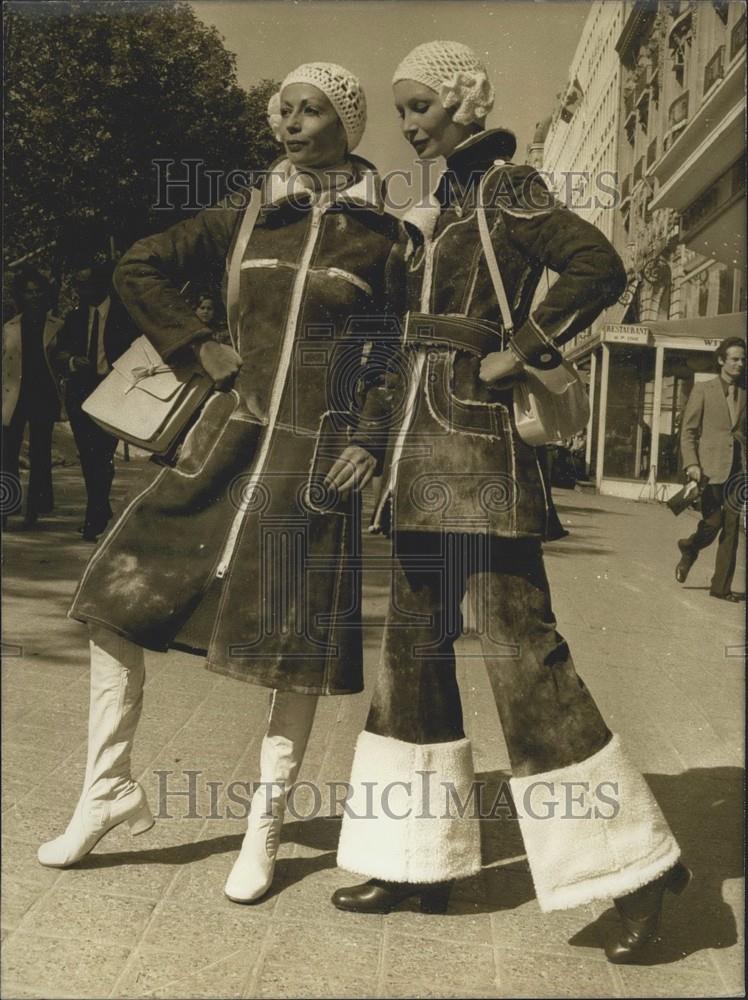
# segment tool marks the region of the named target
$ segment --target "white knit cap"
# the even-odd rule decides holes
[[[456,107],[453,117],[453,121],[466,125],[484,119],[493,106],[494,94],[484,64],[470,48],[462,43],[450,41],[433,41],[417,46],[402,61],[395,72],[392,83],[404,80],[413,80],[429,87],[437,93],[445,109]]]
[[[280,119],[280,96],[284,88],[292,84],[304,83],[312,85],[320,90],[328,97],[343,125],[348,139],[348,148],[351,152],[359,143],[363,135],[366,123],[366,101],[364,92],[359,80],[345,68],[335,63],[315,62],[301,65],[286,76],[282,83],[279,91],[271,96],[267,109],[269,123],[275,135],[279,139]]]

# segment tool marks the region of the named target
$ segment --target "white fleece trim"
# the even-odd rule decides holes
[[[430,194],[420,202],[412,204],[403,216],[401,220],[417,228],[428,241],[432,238],[441,212],[441,207],[433,194]]]
[[[510,784],[539,904],[542,912],[572,908],[595,900],[617,898],[645,885],[672,867],[680,856],[680,849],[646,781],[624,752],[618,736],[614,735],[602,750],[584,761],[546,773],[511,779]],[[540,819],[548,814],[550,802],[556,803],[555,816]],[[568,795],[582,799],[569,808]],[[617,802],[617,812],[610,800]]]
[[[290,194],[296,198],[306,189],[296,180],[305,171],[294,168],[287,158],[276,163],[273,168],[266,177],[265,205],[274,205]],[[378,210],[379,204],[376,195],[380,181],[376,172],[359,161],[361,168],[361,177],[348,187],[333,194],[332,200],[336,201],[341,200]]]
[[[381,736],[364,731],[359,735],[350,780],[352,794],[344,813],[337,858],[338,866],[359,875],[393,881],[428,883],[469,877],[481,870],[481,852],[479,823],[470,793],[475,790],[471,745],[467,739],[445,743],[420,745]],[[461,801],[469,803],[462,818],[454,807],[445,809],[445,782],[451,782]],[[417,772],[430,772],[426,778]]]

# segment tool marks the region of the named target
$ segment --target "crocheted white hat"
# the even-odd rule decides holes
[[[312,84],[328,97],[343,125],[348,139],[348,148],[351,152],[359,143],[363,135],[366,123],[366,101],[364,92],[359,80],[344,67],[333,63],[316,62],[301,65],[286,76],[282,83],[279,91],[271,97],[268,103],[268,120],[275,135],[279,138],[280,118],[280,96],[285,87],[298,83]]]
[[[422,44],[413,49],[398,66],[392,80],[393,85],[402,80],[413,80],[431,88],[439,95],[442,105],[447,109],[456,107],[453,117],[454,121],[466,125],[484,119],[493,106],[494,94],[484,64],[468,46],[458,42],[440,40]]]

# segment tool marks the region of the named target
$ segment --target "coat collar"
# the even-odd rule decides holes
[[[515,153],[517,144],[515,134],[506,129],[498,128],[476,133],[459,145],[447,159],[445,175],[450,173],[462,179],[466,179],[473,173],[485,173],[496,160],[509,161]]]
[[[262,185],[262,216],[266,217],[289,205],[302,210],[310,208],[315,200],[314,193],[300,184],[287,158],[282,157],[272,164],[265,175]],[[332,194],[328,202],[333,205],[363,208],[381,214],[385,212],[384,185],[374,165],[361,157],[351,154],[350,159],[353,170],[353,182],[347,187]]]
[[[50,311],[46,316],[43,332],[43,338],[45,342],[52,338],[59,330],[63,325],[63,320],[58,316]],[[19,312],[5,323],[5,328],[9,333],[16,334],[20,337],[21,331],[21,315]]]
[[[516,138],[511,131],[499,128],[475,134],[460,144],[446,161],[446,169],[439,179],[435,190],[419,203],[412,206],[402,218],[407,227],[413,226],[424,239],[432,239],[441,212],[456,200],[457,191],[464,196],[470,189],[496,162],[510,160],[516,149]]]
[[[438,203],[445,208],[455,204],[462,204],[474,195],[476,186],[485,173],[495,164],[510,161],[516,149],[516,139],[513,133],[505,129],[495,129],[475,134],[455,149],[446,162],[446,168],[434,193]]]

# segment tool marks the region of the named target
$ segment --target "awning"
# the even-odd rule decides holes
[[[738,312],[718,315],[711,317],[702,317],[661,321],[651,321],[640,324],[643,328],[647,328],[655,336],[720,340],[732,337],[739,337],[746,340],[746,326],[748,319],[746,312]]]
[[[654,347],[659,342],[673,340],[691,342],[690,349],[712,350],[717,347],[720,341],[732,337],[738,337],[746,341],[748,316],[745,312],[706,317],[624,324],[607,322],[597,329],[594,336],[589,335],[590,331],[586,331],[565,347],[564,354],[568,360],[577,362],[591,352],[601,342],[608,344],[627,344]],[[704,341],[703,346],[693,343],[699,340]]]

